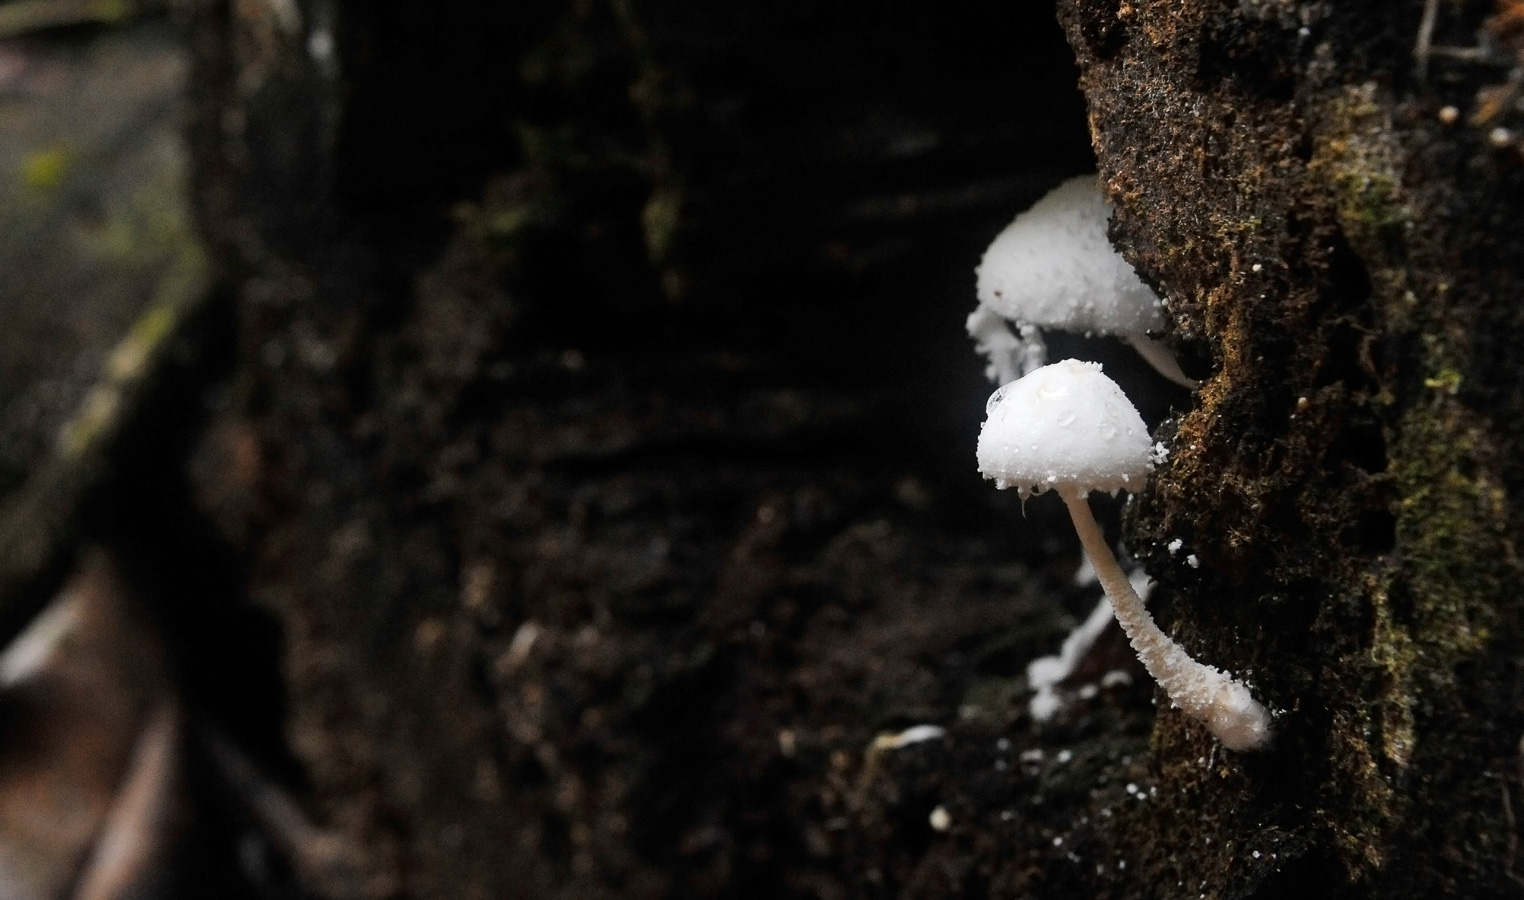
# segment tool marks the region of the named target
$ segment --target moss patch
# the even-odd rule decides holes
[[[1272,897],[1308,890],[1343,896],[1487,895],[1505,884],[1497,854],[1482,853],[1478,836],[1508,832],[1497,788],[1475,761],[1506,756],[1517,736],[1518,705],[1507,693],[1515,602],[1502,586],[1517,576],[1500,417],[1517,418],[1519,395],[1499,392],[1501,366],[1479,367],[1477,309],[1491,309],[1501,281],[1469,274],[1468,266],[1501,267],[1503,258],[1461,259],[1489,226],[1457,205],[1456,173],[1465,170],[1417,102],[1394,93],[1404,74],[1374,68],[1371,60],[1397,60],[1404,38],[1373,37],[1368,10],[1303,3],[1292,21],[1244,16],[1242,3],[1142,3],[1068,9],[1067,25],[1081,61],[1101,170],[1118,204],[1114,236],[1132,261],[1168,295],[1177,341],[1204,386],[1170,426],[1172,453],[1136,506],[1132,547],[1162,584],[1159,612],[1192,651],[1245,675],[1282,714],[1271,753],[1213,762],[1210,744],[1176,713],[1162,710],[1154,736],[1162,802],[1121,829],[1127,842],[1146,847],[1140,879],[1170,896]],[[1278,866],[1259,872],[1238,852],[1276,834]],[[1191,571],[1166,550],[1175,538],[1194,548],[1203,565]],[[1496,189],[1465,186],[1473,199]],[[1477,405],[1486,390],[1501,407]]]

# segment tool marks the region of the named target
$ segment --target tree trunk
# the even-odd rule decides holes
[[[1144,853],[1138,877],[1169,895],[1285,895],[1315,887],[1362,896],[1483,896],[1515,891],[1513,812],[1519,789],[1518,581],[1519,369],[1512,352],[1524,266],[1519,143],[1495,128],[1518,123],[1515,110],[1486,122],[1485,97],[1500,69],[1431,58],[1425,81],[1409,48],[1420,30],[1416,6],[1401,16],[1375,4],[1070,4],[1061,13],[1079,58],[1102,177],[1119,205],[1113,231],[1129,258],[1168,299],[1176,341],[1205,383],[1193,402],[1163,430],[1172,452],[1137,509],[1131,547],[1169,591],[1179,634],[1206,655],[1246,674],[1281,715],[1273,751],[1204,767],[1211,739],[1169,712],[1156,724],[1153,763],[1166,789],[1148,820],[1127,827]],[[1477,9],[1443,8],[1442,34],[1475,41]]]
[[[356,867],[305,874],[314,891],[370,897],[1484,897],[1514,893],[1520,722],[1514,541],[1524,392],[1509,350],[1524,273],[1518,110],[1487,111],[1509,68],[1437,54],[1416,74],[1417,3],[1111,2],[1047,5],[812,2],[492,4],[238,3],[192,3],[199,212],[241,321],[233,390],[193,461],[199,501],[249,560],[249,592],[284,625],[289,743],[306,770],[313,814]],[[1095,161],[1117,209],[1112,238],[1168,303],[1171,343],[1201,388],[1188,397],[1114,342],[1055,338],[1055,349],[1100,358],[1137,398],[1170,454],[1127,514],[1128,547],[1159,582],[1154,613],[1193,654],[1243,676],[1277,712],[1275,745],[1261,754],[1232,754],[1164,704],[1108,637],[1064,713],[1045,724],[1029,715],[1025,663],[1055,649],[1096,596],[1070,584],[1078,547],[1059,503],[995,494],[973,471],[973,445],[987,387],[962,329],[980,249],[1025,204]],[[1441,9],[1436,41],[1473,41],[1481,10]]]

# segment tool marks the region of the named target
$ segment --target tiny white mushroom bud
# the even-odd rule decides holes
[[[1204,724],[1230,750],[1251,750],[1266,747],[1271,735],[1270,714],[1243,685],[1216,668],[1199,663],[1158,628],[1104,538],[1085,499],[1091,490],[1112,491],[1147,480],[1153,445],[1141,417],[1119,387],[1102,373],[1099,364],[1067,360],[1041,368],[1001,388],[993,399],[978,440],[977,455],[980,472],[1000,485],[1016,485],[1019,490],[1051,483],[1070,509],[1077,533],[1122,626],[1142,662],[1177,707]]]

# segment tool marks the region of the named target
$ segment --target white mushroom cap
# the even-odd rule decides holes
[[[1023,493],[1070,486],[1082,492],[1141,489],[1151,468],[1152,441],[1141,416],[1116,383],[1103,374],[1100,365],[1071,359],[1045,366],[998,389],[990,399],[977,446],[978,469],[1001,488],[1015,487]]]
[[[1111,210],[1093,174],[1067,180],[1021,214],[994,239],[976,270],[978,301],[1011,321],[1070,331],[1115,334],[1142,333],[1165,325],[1161,302],[1109,242],[1106,229]]]

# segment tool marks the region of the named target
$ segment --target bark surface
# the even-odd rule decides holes
[[[1200,765],[1209,739],[1167,712],[1156,729],[1153,764],[1171,787],[1148,819],[1129,828],[1145,855],[1142,878],[1167,894],[1264,895],[1314,888],[1352,896],[1501,895],[1517,889],[1513,865],[1519,748],[1517,555],[1519,369],[1497,349],[1516,337],[1522,271],[1520,208],[1519,146],[1492,131],[1517,125],[1518,112],[1487,112],[1486,97],[1517,59],[1504,55],[1499,68],[1432,59],[1425,82],[1412,51],[1421,11],[1355,4],[1125,3],[1064,6],[1063,19],[1080,58],[1101,174],[1119,204],[1114,233],[1132,261],[1168,298],[1177,342],[1204,383],[1193,405],[1164,428],[1172,451],[1136,512],[1133,548],[1170,592],[1181,637],[1249,677],[1271,705],[1284,711],[1274,752],[1213,768]],[[1495,38],[1475,6],[1445,9],[1441,33],[1455,43]],[[1176,539],[1201,560],[1198,570],[1169,548]]]
[[[1516,537],[1524,377],[1510,361],[1524,270],[1520,149],[1495,138],[1519,113],[1483,106],[1509,68],[1434,57],[1421,81],[1411,54],[1421,3],[1071,2],[1036,4],[606,2],[569,4],[304,4],[294,25],[275,3],[193,4],[198,195],[204,231],[237,302],[240,350],[230,396],[193,460],[200,505],[248,558],[248,589],[283,625],[289,744],[305,769],[313,815],[358,861],[325,892],[365,897],[1487,897],[1515,892],[1520,719]],[[1169,302],[1172,342],[1199,392],[1169,386],[1119,344],[1055,338],[1054,354],[1100,357],[1143,407],[1170,455],[1128,514],[1129,548],[1159,582],[1154,612],[1192,654],[1247,679],[1278,713],[1276,746],[1262,754],[1233,755],[1161,702],[1114,634],[1087,658],[1056,721],[1031,720],[1024,664],[1056,647],[1096,596],[1070,584],[1078,548],[1059,504],[999,495],[978,481],[971,458],[986,386],[962,329],[979,251],[1009,218],[1055,183],[1097,164],[1117,207],[1113,240]],[[1446,7],[1437,42],[1474,41],[1486,9]]]

